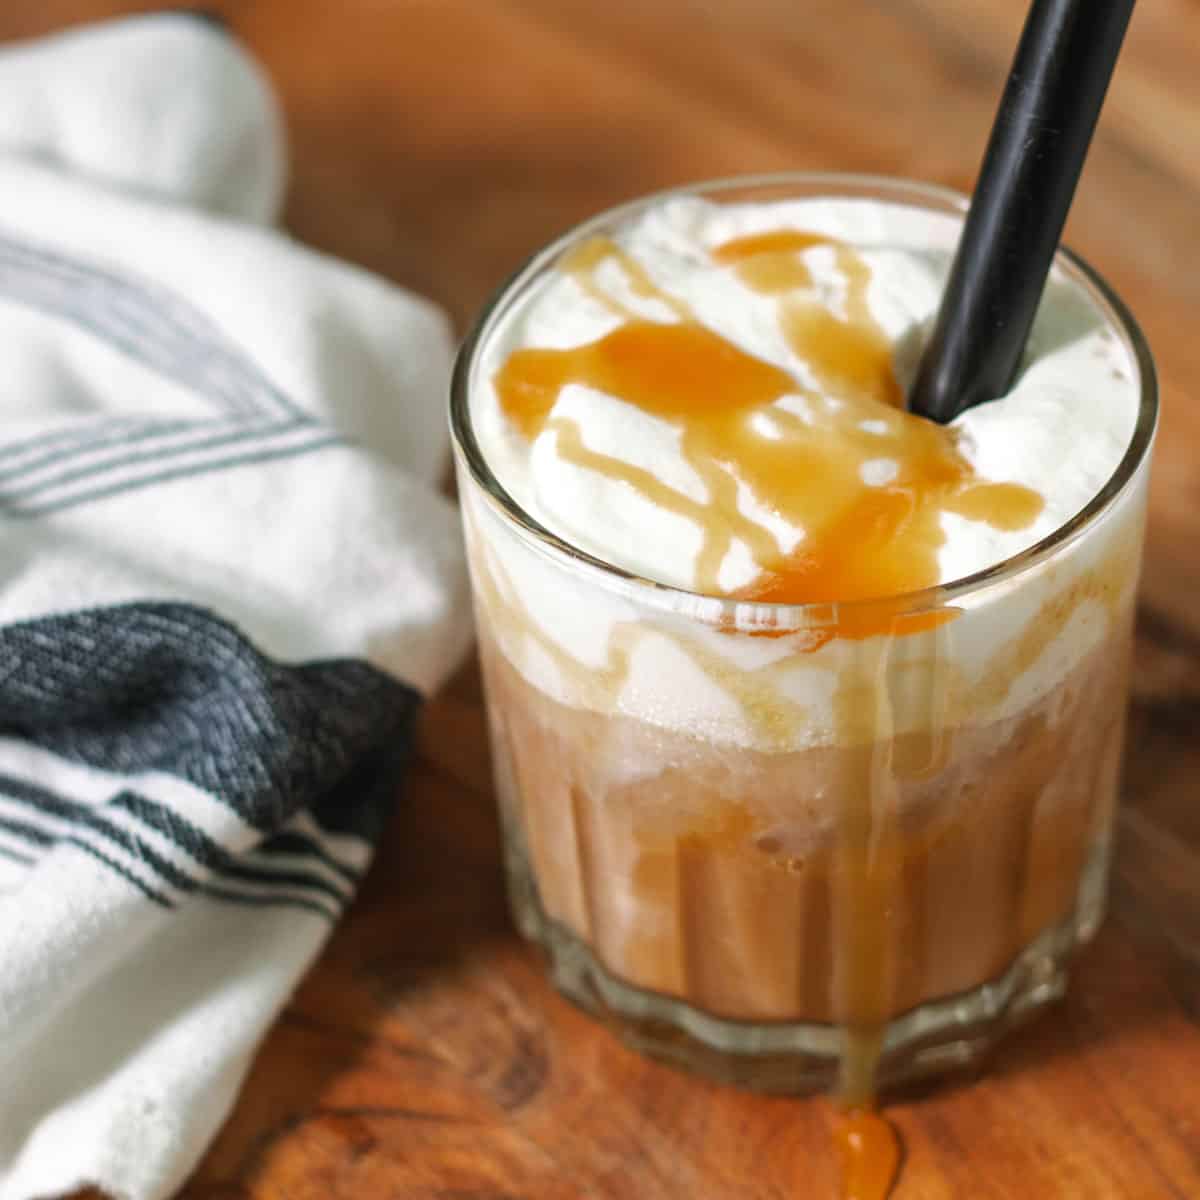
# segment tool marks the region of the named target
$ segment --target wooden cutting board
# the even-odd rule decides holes
[[[266,62],[281,91],[293,139],[294,179],[287,220],[300,238],[378,270],[443,302],[461,324],[521,257],[587,213],[655,187],[713,175],[800,167],[896,173],[969,188],[1022,15],[1005,0],[429,0],[229,0],[215,5]],[[506,917],[477,674],[470,666],[426,710],[419,759],[363,894],[266,1042],[230,1121],[184,1194],[190,1200],[514,1200],[520,1198],[834,1197],[828,1103],[759,1097],[704,1083],[634,1056],[551,991]],[[1161,366],[1165,406],[1153,494],[1113,917],[1079,963],[1068,1000],[1009,1041],[983,1074],[904,1094],[891,1110],[908,1150],[897,1200],[1198,1197],[1200,1186],[1200,726],[1200,2],[1141,0],[1067,235],[1112,281],[1142,319]],[[98,0],[11,1],[0,9],[0,38],[33,34],[96,15],[152,6]]]

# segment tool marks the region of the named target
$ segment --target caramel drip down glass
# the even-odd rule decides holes
[[[1123,303],[1090,267],[1065,250],[1056,259],[1057,280],[1082,294],[1132,362],[1140,405],[1132,439],[1113,475],[1077,515],[1027,550],[966,578],[871,600],[837,595],[837,574],[818,603],[792,604],[754,596],[724,597],[668,587],[601,560],[545,528],[515,501],[494,474],[474,429],[472,400],[491,346],[550,275],[573,266],[651,207],[684,194],[723,204],[815,198],[877,201],[960,217],[967,201],[952,192],[898,181],[838,175],[794,175],[715,182],[647,198],[595,218],[531,259],[496,296],[464,343],[453,379],[451,417],[512,906],[520,931],[544,950],[555,985],[637,1048],[721,1079],[771,1091],[837,1090],[848,1103],[865,1102],[878,1087],[972,1063],[1015,1023],[1063,993],[1070,957],[1102,921],[1120,762],[1131,636],[1157,400],[1153,365],[1142,334]],[[662,663],[705,675],[730,697],[753,740],[648,716],[622,701],[647,644]],[[733,245],[727,255],[752,287],[791,287],[794,268]],[[819,729],[795,682],[820,671],[832,719]],[[1054,657],[1066,631],[1073,649],[1067,662]],[[643,698],[655,680],[634,679]]]

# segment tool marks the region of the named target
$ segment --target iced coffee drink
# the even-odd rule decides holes
[[[850,1100],[885,1082],[970,1060],[1017,1018],[1060,993],[1070,953],[1100,921],[1122,736],[1128,655],[1155,403],[1150,360],[1127,312],[1086,266],[1060,255],[1014,388],[943,427],[905,412],[904,398],[961,229],[961,202],[946,193],[884,181],[800,177],[748,185],[717,185],[656,197],[597,219],[533,260],[485,315],[460,358],[452,415],[514,909],[521,929],[545,948],[558,986],[612,1023],[630,1043],[741,1083],[792,1090],[837,1083]]]

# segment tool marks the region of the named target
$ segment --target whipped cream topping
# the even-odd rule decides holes
[[[500,483],[532,517],[568,542],[637,575],[692,592],[786,601],[856,599],[951,582],[1008,558],[1052,533],[1084,507],[1109,480],[1130,442],[1139,406],[1138,370],[1125,343],[1081,286],[1056,269],[1048,284],[1020,373],[1009,395],[964,413],[931,452],[922,423],[895,407],[910,381],[950,264],[961,222],[950,215],[872,199],[838,198],[732,205],[681,196],[647,209],[613,235],[607,251],[590,251],[546,275],[493,329],[472,373],[471,418],[481,450]],[[838,739],[833,698],[857,643],[841,636],[815,646],[796,637],[744,637],[662,613],[661,597],[649,613],[627,589],[604,590],[588,579],[570,580],[467,498],[468,526],[475,525],[475,577],[489,576],[483,600],[502,651],[525,677],[562,702],[632,716],[713,739],[777,750]],[[889,657],[896,732],[954,723],[967,700],[980,720],[1009,715],[1046,693],[1109,632],[1131,595],[1136,558],[1119,558],[1129,578],[1106,579],[1036,636],[1031,629],[1074,582],[1101,570],[1140,521],[1140,493],[1073,548],[946,625],[895,638]],[[730,354],[760,394],[737,434],[758,456],[815,438],[795,477],[803,503],[783,503],[769,483],[784,476],[719,462],[721,442],[703,443],[659,395],[649,405],[604,382],[624,378],[607,367],[571,374],[550,354],[513,383],[505,369],[529,351],[576,352],[609,340],[617,357],[638,352],[630,331],[659,335],[665,326],[677,337],[676,369],[718,370]],[[921,470],[955,478],[910,522],[928,527],[890,570],[871,573],[888,548],[870,544],[870,522],[824,530],[823,502],[875,514],[877,498],[904,494],[915,468],[906,456],[912,445]],[[825,595],[760,590],[816,545],[835,562],[862,534],[868,576],[833,572]],[[850,384],[830,375],[821,339],[857,325]],[[712,533],[715,493],[724,490],[728,509],[720,538]],[[539,391],[524,414],[512,402],[527,398],[532,381]],[[1003,685],[987,686],[1007,654]],[[731,349],[714,357],[709,332]]]
[[[473,418],[484,453],[499,481],[528,513],[559,536],[606,561],[665,584],[695,591],[703,534],[695,520],[665,507],[621,478],[604,474],[561,453],[562,417],[578,428],[587,449],[653,473],[665,487],[703,503],[707,487],[682,451],[680,429],[618,397],[574,381],[562,388],[543,428],[531,439],[512,424],[500,401],[494,381],[508,355],[520,348],[566,349],[597,341],[633,315],[660,323],[679,319],[661,298],[635,290],[617,262],[610,260],[596,270],[595,282],[619,307],[605,303],[571,273],[555,273],[493,339],[480,369]],[[663,293],[685,304],[699,321],[750,354],[796,377],[796,390],[777,399],[772,409],[810,421],[813,396],[838,403],[782,333],[780,311],[786,295],[756,291],[712,252],[738,238],[784,230],[823,235],[852,246],[869,271],[866,299],[871,315],[891,344],[897,382],[906,389],[937,306],[960,226],[950,215],[868,200],[811,200],[732,206],[679,197],[649,211],[615,239]],[[967,411],[954,422],[958,449],[980,479],[1024,485],[1045,501],[1035,519],[1022,528],[1008,529],[943,511],[935,583],[952,581],[1003,560],[1042,539],[1079,511],[1109,479],[1128,444],[1136,421],[1138,390],[1129,353],[1084,292],[1059,275],[1051,279],[1035,323],[1022,371],[1007,396]],[[832,245],[816,244],[801,253],[809,296],[837,316],[845,313],[847,282]],[[779,516],[771,499],[742,486],[738,505],[788,552],[800,546],[807,532]],[[721,564],[717,590],[729,593],[752,583],[759,571],[744,542],[734,539]],[[885,453],[862,464],[863,483],[885,489],[900,467]],[[773,437],[771,409],[755,416],[763,438]]]

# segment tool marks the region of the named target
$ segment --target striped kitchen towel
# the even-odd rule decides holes
[[[228,1112],[258,1041],[352,897],[394,796],[418,699],[446,676],[468,640],[464,570],[453,511],[435,492],[447,453],[443,401],[452,347],[445,319],[430,305],[360,271],[305,250],[274,229],[286,176],[279,114],[262,74],[227,34],[190,16],[161,15],[103,25],[0,51],[0,824],[0,1200],[55,1196],[87,1184],[130,1200],[168,1196],[181,1184]]]

